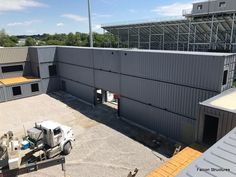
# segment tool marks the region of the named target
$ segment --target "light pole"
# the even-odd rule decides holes
[[[88,10],[89,24],[89,28],[90,42],[90,47],[93,47],[93,38],[92,29],[91,16],[91,9],[90,0],[88,0]]]

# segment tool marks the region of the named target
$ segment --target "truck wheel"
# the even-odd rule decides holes
[[[72,147],[71,142],[67,142],[64,146],[63,150],[63,154],[66,155],[70,154]]]

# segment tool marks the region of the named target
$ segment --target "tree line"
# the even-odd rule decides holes
[[[13,47],[21,45],[17,42],[21,39],[25,39],[25,42],[24,46],[33,46],[54,45],[75,46],[81,46],[88,47],[89,45],[89,35],[86,33],[80,33],[80,32],[65,34],[66,33],[58,34],[50,34],[34,35],[28,36],[24,35],[20,36],[11,36],[6,33],[5,30],[0,30],[0,46],[5,47]],[[116,48],[117,46],[116,38],[110,33],[98,34],[100,33],[93,33],[94,43],[94,47],[111,47]]]

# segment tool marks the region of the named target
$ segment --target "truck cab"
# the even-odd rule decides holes
[[[36,141],[40,139],[43,144],[48,150],[49,156],[51,156],[62,152],[66,155],[69,154],[72,148],[72,142],[74,141],[73,132],[71,127],[65,126],[53,121],[44,121],[35,124],[35,127],[27,131],[30,138],[36,140]]]

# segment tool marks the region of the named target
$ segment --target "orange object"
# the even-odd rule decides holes
[[[154,170],[149,174],[145,177],[174,177],[182,170],[190,164],[202,154],[201,152],[189,147],[187,147],[185,148],[162,165]]]
[[[35,77],[27,76],[23,76],[25,77],[20,77],[8,78],[0,79],[0,84],[7,85],[5,86],[10,85],[22,83],[25,83],[35,81],[39,81],[40,79]]]

